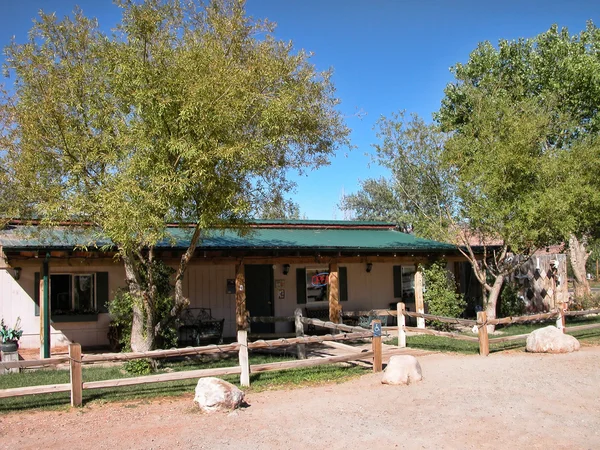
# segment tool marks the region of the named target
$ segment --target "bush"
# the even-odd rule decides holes
[[[134,375],[145,375],[149,374],[153,371],[153,367],[151,361],[147,359],[139,359],[135,360],[130,360],[124,364],[124,369],[128,372]]]
[[[428,307],[429,314],[447,317],[459,317],[463,312],[466,306],[466,302],[461,294],[456,293],[456,285],[453,274],[446,269],[446,263],[443,261],[437,261],[425,267],[421,266],[420,268],[423,272],[425,284],[424,297],[424,301]],[[437,329],[447,330],[451,328],[450,324],[432,321],[432,326]]]
[[[600,308],[600,296],[594,295],[590,295],[592,296],[575,297],[569,305],[569,310],[583,310],[596,309]]]
[[[500,317],[513,317],[525,315],[526,306],[524,300],[520,297],[516,286],[511,283],[506,283],[501,293],[500,304]]]

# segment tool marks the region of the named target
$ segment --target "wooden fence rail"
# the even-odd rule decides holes
[[[566,311],[563,306],[557,310],[533,315],[495,319],[488,319],[485,312],[478,312],[477,320],[459,319],[407,311],[404,303],[397,303],[396,315],[402,318],[398,320],[398,347],[406,347],[406,332],[441,336],[466,341],[478,342],[480,354],[484,356],[489,355],[489,345],[525,339],[530,333],[489,339],[487,331],[487,325],[503,325],[556,319],[557,328],[562,329],[563,333],[600,328],[600,323],[586,325],[566,327],[564,320],[566,316],[579,316],[593,314],[600,314],[600,309],[593,309],[582,311]],[[405,325],[404,316],[437,321],[447,323],[453,323],[468,326],[476,326],[478,337],[467,336],[457,333],[432,330],[422,327],[410,327]]]
[[[30,361],[20,361],[0,363],[0,368],[55,366],[69,361],[70,371],[70,382],[65,384],[34,386],[0,390],[0,398],[60,392],[70,392],[72,406],[82,406],[83,390],[107,388],[198,378],[202,377],[240,374],[240,385],[249,386],[251,373],[306,367],[373,358],[373,371],[380,371],[382,355],[381,338],[376,336],[373,330],[348,326],[299,317],[290,319],[304,321],[313,325],[336,330],[343,333],[320,336],[302,336],[272,340],[247,341],[247,330],[238,331],[238,342],[226,345],[215,345],[143,352],[118,353],[95,355],[81,355],[81,346],[75,343],[69,345],[69,356]],[[147,358],[164,358],[176,356],[222,353],[238,352],[240,365],[231,367],[195,370],[100,381],[84,382],[82,378],[82,365],[110,361],[126,361]],[[371,338],[373,342],[373,349],[369,352],[359,352],[339,356],[253,365],[249,365],[248,350],[252,349],[271,348],[335,341],[364,339]]]

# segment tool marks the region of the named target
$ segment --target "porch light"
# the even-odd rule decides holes
[[[369,262],[369,263],[366,264],[366,272],[369,273],[372,271],[373,264]]]
[[[20,279],[21,271],[22,270],[21,267],[16,267],[13,269],[14,273],[13,277],[15,280],[19,280]]]
[[[288,275],[290,269],[290,265],[288,264],[284,264],[283,267],[283,273],[284,275]]]

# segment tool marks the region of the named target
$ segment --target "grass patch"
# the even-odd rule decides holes
[[[458,340],[440,336],[424,335],[415,335],[413,336],[407,336],[407,347],[425,350],[443,352],[451,352],[463,354],[479,354],[479,346],[477,342],[471,342]],[[536,329],[555,324],[551,321],[544,321],[546,322],[499,326],[495,329],[500,332],[496,335],[490,335],[490,339],[523,334],[528,334]],[[597,329],[585,330],[569,333],[578,339],[585,345],[600,345],[600,328]],[[525,350],[526,336],[521,340],[500,343],[490,344],[490,352],[496,352],[510,350]],[[597,323],[600,323],[600,316],[586,317],[576,317],[567,317],[567,327]],[[392,345],[397,345],[397,338],[393,338],[388,343]],[[464,333],[466,335],[477,336],[471,333]]]
[[[338,364],[251,374],[251,386],[244,391],[257,392],[270,389],[277,389],[345,381],[364,374],[369,370],[359,366],[345,366]],[[148,399],[160,397],[171,397],[192,394],[198,379],[190,379],[166,382],[83,391],[83,400],[85,405],[115,401]],[[70,393],[58,393],[34,395],[1,399],[0,404],[0,413],[4,413],[22,410],[43,409],[68,409],[70,404]],[[69,383],[69,370],[46,369],[7,374],[0,377],[0,389],[4,389],[30,386]],[[164,363],[156,373],[237,366],[237,353],[222,359],[194,359]],[[120,365],[111,367],[83,366],[83,382],[135,377],[128,373]],[[291,360],[294,356],[282,356],[250,354],[250,364],[263,364]],[[219,377],[239,386],[239,374]]]

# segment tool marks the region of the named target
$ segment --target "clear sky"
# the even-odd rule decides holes
[[[296,48],[303,48],[314,53],[313,63],[322,70],[332,67],[341,109],[352,132],[351,139],[355,150],[341,149],[328,165],[301,177],[292,176],[299,186],[293,198],[300,206],[301,212],[311,219],[342,219],[345,215],[336,208],[342,193],[350,194],[358,189],[358,181],[384,174],[381,168],[370,165],[371,144],[376,141],[373,125],[379,117],[400,110],[418,113],[428,121],[439,107],[445,85],[453,79],[448,69],[457,62],[465,62],[477,43],[486,40],[496,44],[499,39],[516,39],[520,37],[532,37],[548,29],[553,23],[568,27],[572,35],[583,29],[590,18],[600,26],[600,2],[593,0],[478,1],[390,0],[247,0],[248,14],[258,18],[267,18],[277,23],[276,37],[293,41]],[[60,16],[70,13],[75,5],[81,6],[86,14],[98,18],[103,28],[109,28],[119,21],[119,9],[109,0],[0,0],[0,46],[8,44],[13,34],[18,42],[23,42],[38,10],[55,11]]]

